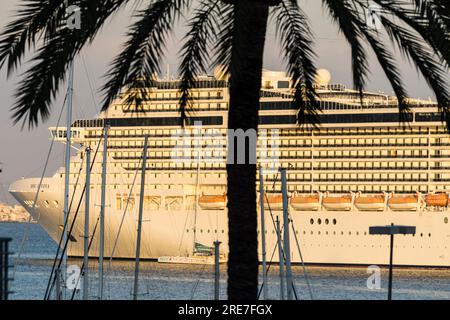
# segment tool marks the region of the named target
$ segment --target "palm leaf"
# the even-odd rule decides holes
[[[431,52],[415,37],[414,33],[394,23],[385,17],[381,18],[383,24],[386,29],[389,36],[394,41],[405,56],[409,58],[424,77],[427,82],[433,90],[436,96],[438,102],[438,106],[443,116],[443,120],[447,121],[447,125],[450,129],[450,118],[449,114],[450,106],[450,100],[449,89],[446,77],[448,76],[441,63],[435,60]]]
[[[196,77],[202,73],[206,72],[206,63],[209,58],[209,43],[217,35],[217,22],[220,15],[220,0],[202,0],[195,11],[193,17],[189,23],[189,31],[187,35],[187,39],[181,50],[181,61],[180,68],[181,79],[179,89],[180,93],[179,106],[182,124],[182,126],[192,105],[191,88],[195,87]]]
[[[24,78],[20,83],[19,88],[16,94],[16,102],[12,109],[14,122],[16,123],[23,119],[23,126],[27,121],[30,128],[38,124],[39,117],[44,121],[49,115],[52,101],[55,97],[61,83],[65,78],[67,68],[86,43],[92,41],[108,17],[127,1],[121,0],[104,0],[100,2],[85,0],[78,3],[82,12],[84,25],[80,30],[70,30],[65,27],[65,20],[58,21],[54,34],[51,35],[37,51],[31,61],[32,65],[25,73]]]
[[[104,92],[104,98],[102,110],[106,110],[114,99],[116,98],[124,86],[128,87],[126,94],[127,98],[126,101],[127,105],[136,104],[138,110],[141,101],[146,100],[147,96],[147,88],[151,86],[153,77],[160,72],[159,63],[164,53],[165,43],[166,37],[172,29],[175,21],[180,15],[183,9],[189,5],[190,0],[155,0],[144,10],[140,11],[137,16],[140,19],[132,25],[128,34],[128,39],[121,53],[116,57],[109,70],[106,76],[108,80],[101,90]]]
[[[317,95],[314,88],[314,78],[317,72],[313,59],[314,55],[312,47],[312,35],[309,24],[306,17],[295,1],[282,1],[280,6],[274,9],[274,13],[276,16],[277,33],[280,38],[284,53],[288,66],[288,72],[292,79],[292,85],[295,90],[294,97],[294,103],[298,106],[297,121],[300,124],[308,124],[315,125],[319,124],[318,113],[320,110],[320,104],[317,100]]]
[[[358,28],[358,22],[355,18],[353,13],[355,9],[351,5],[348,0],[342,0],[338,1],[334,0],[323,0],[323,2],[327,8],[332,18],[338,25],[339,29],[343,34],[351,48],[352,56],[352,64],[353,82],[356,89],[360,92],[361,100],[362,102],[362,93],[365,86],[365,83],[368,71],[368,67],[366,53],[361,42],[361,34]]]

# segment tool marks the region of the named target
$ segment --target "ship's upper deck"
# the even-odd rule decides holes
[[[329,83],[329,78],[324,80],[323,74],[317,80],[315,86],[321,110],[318,117],[321,124],[325,127],[349,127],[357,125],[368,126],[380,125],[399,126],[398,101],[396,97],[381,93],[365,91],[360,95],[359,91],[348,89],[344,85]],[[121,94],[106,111],[101,113],[96,119],[76,120],[73,124],[73,132],[74,138],[81,137],[83,128],[103,128],[106,119],[111,127],[153,127],[157,128],[168,127],[180,127],[182,123],[179,113],[180,85],[180,80],[156,79],[150,82],[146,100],[137,108],[126,103],[127,97],[125,93]],[[292,80],[284,73],[263,70],[260,106],[260,125],[270,127],[293,127],[297,125],[297,113],[298,107],[293,100]],[[192,89],[191,117],[184,124],[189,126],[200,120],[204,126],[225,127],[227,122],[227,115],[229,99],[229,83],[227,78],[219,75],[216,71],[216,76],[202,76],[198,78]],[[442,123],[442,118],[438,111],[437,104],[430,100],[408,99],[411,112],[404,117],[408,123],[423,125],[433,123]],[[51,132],[59,139],[65,139],[65,128],[60,128],[57,133],[54,128],[50,128]]]

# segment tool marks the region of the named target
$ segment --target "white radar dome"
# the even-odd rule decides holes
[[[331,80],[331,74],[328,70],[324,69],[321,69],[317,70],[317,73],[315,77],[315,83],[320,86],[325,86],[329,84]]]

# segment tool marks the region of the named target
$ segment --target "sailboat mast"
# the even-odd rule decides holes
[[[264,200],[264,190],[263,173],[263,169],[260,164],[259,173],[259,186],[260,200],[261,234],[261,250],[262,258],[263,280],[263,296],[264,300],[267,300],[268,296],[267,270],[266,255],[266,251],[265,228],[265,223]]]
[[[202,146],[200,141],[197,141],[197,148],[198,152],[197,157],[197,167],[196,178],[195,197],[194,218],[193,240],[193,254],[195,254],[196,248],[196,225],[198,210],[198,204],[199,198],[198,194],[199,188],[200,168],[201,150]],[[197,135],[198,139],[200,139],[201,133],[200,129],[198,129],[198,133]]]
[[[141,243],[142,226],[143,208],[144,204],[145,182],[146,167],[147,157],[148,141],[148,137],[146,134],[145,138],[142,163],[141,180],[140,196],[139,205],[139,212],[137,233],[136,250],[135,270],[134,281],[134,288],[133,299],[137,300],[139,288],[140,255]]]
[[[88,301],[89,277],[89,265],[88,267],[89,259],[88,253],[89,249],[89,219],[90,213],[89,215],[90,203],[90,178],[91,170],[90,166],[91,158],[91,151],[90,147],[86,147],[86,178],[85,209],[85,213],[84,236],[84,259],[83,263],[84,267],[83,273],[83,299]]]
[[[71,144],[71,132],[73,100],[73,86],[74,70],[74,66],[73,61],[69,67],[68,85],[67,102],[67,112],[66,135],[65,164],[65,177],[64,200],[64,210],[63,217],[64,221],[63,228],[63,242],[62,240],[63,249],[68,239],[67,229],[68,225],[69,213],[69,194],[70,172]],[[63,271],[61,272],[62,278],[62,298],[65,299],[66,276],[67,264],[67,255],[68,245],[67,250],[63,250],[62,263],[62,267]]]
[[[289,231],[290,222],[288,210],[288,193],[287,184],[286,169],[281,168],[282,191],[283,205],[283,211],[284,233],[283,237],[284,243],[285,262],[286,268],[286,280],[287,296],[287,300],[293,300],[293,288],[291,264],[290,238],[290,229]]]
[[[105,225],[105,211],[106,189],[107,150],[109,125],[105,123],[104,129],[103,150],[102,174],[101,195],[100,220],[100,230],[99,259],[99,280],[98,295],[98,299],[103,300],[103,271],[104,249]]]

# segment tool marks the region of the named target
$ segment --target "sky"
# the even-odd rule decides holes
[[[17,73],[8,78],[5,69],[0,70],[0,162],[4,168],[0,176],[0,202],[15,203],[7,191],[10,184],[21,177],[40,177],[42,172],[51,142],[48,127],[55,125],[61,110],[63,97],[65,90],[62,90],[54,102],[50,119],[31,130],[26,127],[22,129],[20,124],[14,125],[11,119],[11,108],[14,103],[14,95],[20,86],[20,76],[26,69],[20,67]],[[89,119],[98,114],[101,97],[99,89],[103,83],[105,74],[111,61],[120,51],[128,25],[132,24],[131,8],[126,8],[109,21],[93,43],[82,52],[82,58],[78,57],[75,63],[74,98],[73,119]],[[309,17],[315,38],[316,63],[318,67],[328,69],[332,75],[332,82],[352,87],[351,74],[350,49],[318,0],[300,0],[300,4]],[[432,92],[417,71],[397,52],[398,65],[410,96],[424,98],[433,97]],[[164,66],[169,65],[172,74],[176,74],[180,44],[183,43],[186,19],[182,19],[167,42],[166,59],[160,63]],[[282,59],[272,22],[268,30],[264,64],[264,68],[272,70],[284,70],[285,66]],[[370,68],[370,78],[367,85],[368,90],[392,94],[392,89],[372,53],[369,60]],[[0,0],[0,31],[10,21],[22,0]],[[64,147],[60,143],[53,148],[46,176],[50,176],[64,163]]]

